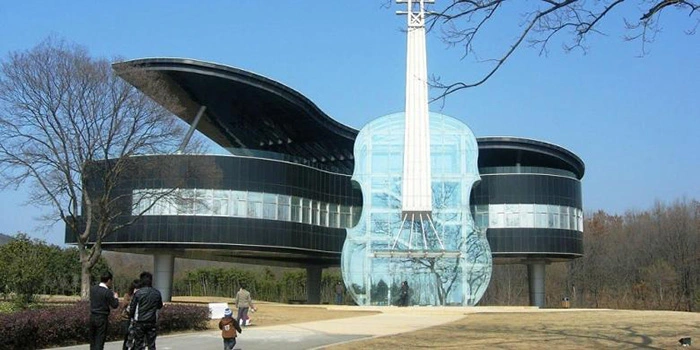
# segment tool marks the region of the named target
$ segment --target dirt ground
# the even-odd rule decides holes
[[[266,302],[256,302],[257,312],[249,314],[253,326],[267,326],[333,319],[363,316],[377,313],[370,311],[352,311],[338,310],[330,311],[325,308],[320,306],[302,305],[290,305]],[[231,302],[231,298],[203,297],[174,297],[172,301],[179,302],[195,302],[199,303],[208,302],[227,302],[234,312],[235,317],[235,305]],[[209,322],[209,328],[214,329],[218,329],[218,320],[213,320]]]
[[[681,337],[690,336],[700,343],[700,313],[656,311],[592,310],[586,311],[510,313],[497,313],[469,314],[459,321],[410,333],[378,338],[331,347],[328,349],[397,349],[402,348],[467,349],[638,349],[663,349],[680,348],[678,341]]]

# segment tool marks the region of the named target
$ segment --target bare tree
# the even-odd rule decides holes
[[[131,194],[118,193],[118,189],[126,180],[127,174],[133,174],[136,155],[171,153],[176,149],[184,130],[183,123],[116,75],[106,59],[90,57],[84,48],[55,39],[47,39],[30,50],[11,53],[0,65],[0,174],[4,177],[3,188],[28,183],[31,193],[28,203],[50,207],[53,211],[48,218],[54,223],[62,221],[75,236],[82,266],[81,283],[81,296],[87,299],[90,283],[90,270],[99,260],[104,238],[135,221],[156,202],[153,197],[168,196],[167,191],[154,192],[153,196],[141,195],[151,204],[138,213],[132,213],[133,208],[139,207],[137,202],[124,207],[125,198],[130,198]],[[141,76],[149,84],[161,84],[155,77]],[[166,168],[163,164],[150,164],[154,168]],[[176,105],[164,95],[164,101]]]
[[[440,99],[460,90],[481,85],[494,75],[520,46],[529,46],[539,50],[540,54],[547,54],[550,42],[556,37],[562,38],[564,50],[587,49],[587,39],[593,34],[602,34],[601,23],[617,15],[627,7],[628,11],[636,13],[635,18],[624,18],[625,40],[641,41],[642,54],[646,53],[646,44],[653,41],[660,28],[658,19],[661,14],[668,12],[686,15],[694,20],[685,33],[694,34],[700,22],[696,10],[700,10],[700,2],[693,0],[642,0],[638,1],[610,0],[591,1],[581,0],[548,0],[526,1],[486,0],[445,0],[436,2],[433,14],[430,18],[428,25],[429,29],[439,29],[444,42],[451,46],[463,48],[463,59],[472,56],[491,64],[490,68],[480,77],[473,80],[445,83],[438,77],[432,77],[432,85],[441,91],[435,99]],[[507,30],[501,25],[492,25],[506,15],[510,11],[517,11],[521,13],[521,19],[513,39],[500,52],[491,57],[480,58],[477,44],[488,30]]]

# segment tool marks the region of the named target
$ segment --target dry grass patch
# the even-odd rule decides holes
[[[259,301],[254,303],[259,311],[249,314],[252,322],[252,326],[268,326],[334,319],[364,316],[379,313],[372,311],[362,311],[328,310],[322,306],[300,305],[289,305],[277,303]],[[236,310],[231,298],[217,297],[173,297],[173,301],[179,302],[200,303],[221,302],[228,303],[230,308],[234,311],[234,317]],[[209,328],[214,329],[218,329],[218,320],[211,320],[209,323]]]
[[[678,347],[678,338],[685,336],[699,337],[700,333],[700,313],[695,313],[660,311],[628,311],[624,310],[596,311],[505,313],[470,314],[456,322],[403,334],[350,343],[329,348],[336,349],[388,349],[411,348],[460,349],[599,349],[605,348],[626,349],[666,349]]]

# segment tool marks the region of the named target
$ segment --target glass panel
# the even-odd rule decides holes
[[[520,204],[520,227],[526,227],[530,228],[534,227],[534,204]]]
[[[577,230],[576,223],[577,225],[576,214],[576,209],[574,208],[569,208],[569,228],[572,230]]]
[[[556,229],[560,227],[560,223],[559,208],[556,206],[549,206],[548,221],[548,228]]]
[[[568,207],[561,206],[559,207],[560,211],[560,228],[563,229],[569,229],[569,228]]]
[[[194,215],[194,189],[184,189],[179,192],[181,197],[178,201],[177,210],[177,215]]]
[[[204,215],[209,216],[213,212],[211,212],[213,196],[213,190],[201,189],[195,189],[195,196],[193,206],[194,204],[194,209],[195,215]]]
[[[212,215],[219,216],[228,216],[229,214],[228,207],[229,209],[229,197],[230,191],[222,190],[213,190],[212,211]]]
[[[277,220],[284,221],[290,221],[291,197],[284,195],[277,195],[277,199],[278,203],[277,208]]]
[[[247,217],[250,218],[262,218],[263,216],[263,206],[262,202],[249,202],[248,205],[248,213]]]
[[[321,226],[328,227],[329,226],[328,221],[329,223],[328,216],[329,215],[328,208],[328,204],[326,203],[320,203],[319,226],[320,225]]]
[[[302,213],[301,198],[297,197],[292,197],[291,216],[291,221],[294,222],[302,222]]]
[[[520,227],[520,216],[518,212],[512,212],[508,211],[506,215],[506,227]]]
[[[302,223],[311,224],[312,222],[311,217],[312,213],[311,204],[311,200],[307,199],[302,199]]]
[[[535,227],[542,228],[547,228],[548,226],[548,215],[545,211],[544,213],[538,211],[535,215],[536,215]]]
[[[278,203],[281,205],[287,205],[287,206],[291,205],[291,201],[292,197],[287,195],[280,195],[282,194],[278,195]]]
[[[328,226],[331,227],[340,227],[339,224],[339,205],[335,204],[328,204]]]
[[[233,191],[232,196],[232,200],[234,204],[234,209],[233,211],[235,216],[240,217],[247,217],[247,209],[246,192],[240,191]]]
[[[362,206],[352,206],[351,209],[351,223],[350,227],[355,227],[358,223],[361,217],[362,210]]]
[[[387,172],[380,178],[375,177],[377,168],[383,171],[393,165],[403,164],[403,159],[389,151],[391,146],[403,150],[405,115],[400,113],[373,120],[363,128],[355,141],[355,149],[361,150],[355,157],[354,177],[365,190],[370,189],[370,200],[365,203],[361,217],[360,210],[353,209],[353,221],[364,220],[348,230],[341,258],[341,267],[347,290],[358,305],[387,305],[395,302],[403,280],[407,281],[412,305],[474,305],[479,301],[489,283],[492,266],[491,255],[484,233],[474,230],[467,196],[460,190],[471,186],[478,178],[477,160],[478,146],[472,132],[458,120],[433,113],[430,117],[431,160],[433,201],[432,225],[426,223],[426,217],[416,213],[401,226],[401,204],[398,200],[379,198],[380,194],[401,199],[401,169],[394,173]],[[502,207],[498,212],[483,211],[484,217],[501,226],[506,223],[505,212]],[[520,220],[516,208],[512,213]],[[382,183],[374,183],[375,178]]]

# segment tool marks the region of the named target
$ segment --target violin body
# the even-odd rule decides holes
[[[490,281],[492,269],[492,256],[485,234],[475,226],[471,213],[469,201],[472,186],[480,179],[477,166],[478,146],[472,131],[459,120],[438,113],[429,113],[429,138],[430,186],[432,193],[432,212],[421,222],[402,211],[402,191],[406,120],[404,112],[377,118],[361,129],[354,146],[355,165],[352,180],[361,187],[363,198],[362,214],[356,226],[347,230],[347,237],[342,250],[341,267],[346,287],[358,305],[394,305],[399,297],[402,281],[408,281],[410,305],[475,305],[483,295]]]

